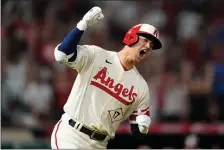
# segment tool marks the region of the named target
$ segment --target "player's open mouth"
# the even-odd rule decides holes
[[[144,56],[145,53],[146,55],[147,49],[142,49],[141,51],[140,49],[139,56],[142,57]]]

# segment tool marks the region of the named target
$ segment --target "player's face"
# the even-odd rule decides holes
[[[136,64],[137,63],[147,57],[151,54],[153,45],[152,41],[142,36],[139,36],[139,42],[137,44],[133,45],[134,52],[133,55],[133,60]]]

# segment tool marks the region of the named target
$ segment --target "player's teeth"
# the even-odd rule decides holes
[[[146,53],[146,49],[144,49],[140,51],[141,54],[145,54]]]

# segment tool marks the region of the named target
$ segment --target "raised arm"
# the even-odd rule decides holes
[[[82,49],[86,49],[90,48],[87,46],[81,47],[83,46],[78,46],[78,45],[83,34],[86,29],[94,24],[98,22],[104,18],[104,16],[100,7],[95,6],[87,12],[84,16],[81,21],[79,21],[76,27],[68,34],[66,36],[62,42],[55,48],[54,53],[56,61],[60,63],[69,64],[67,63],[76,61],[79,49],[80,49],[80,52]],[[82,53],[83,52],[79,53],[82,54]]]

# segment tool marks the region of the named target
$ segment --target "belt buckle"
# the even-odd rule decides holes
[[[94,136],[97,132],[98,131],[93,130],[92,134],[90,135],[90,139],[95,140],[99,140],[95,138],[94,137]]]

